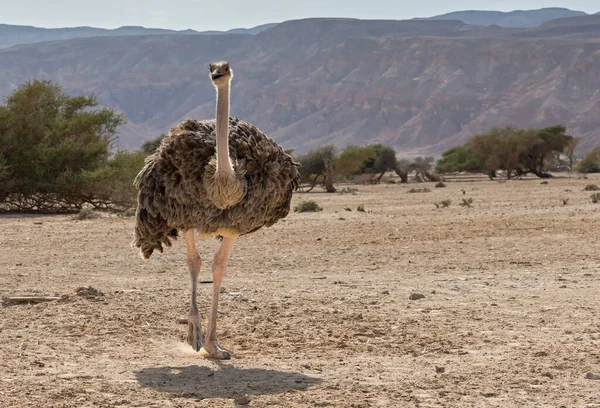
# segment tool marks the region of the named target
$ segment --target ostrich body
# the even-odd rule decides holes
[[[170,130],[155,153],[146,160],[146,164],[135,179],[138,194],[134,246],[139,247],[144,258],[149,258],[155,249],[162,252],[163,245],[170,246],[172,238],[181,230],[187,246],[187,264],[191,278],[191,301],[188,319],[188,343],[197,351],[201,351],[205,357],[228,360],[230,353],[219,346],[216,335],[217,309],[221,284],[226,273],[228,259],[236,239],[240,236],[274,224],[289,213],[292,193],[299,185],[298,164],[276,143],[251,124],[229,117],[229,103],[230,85],[233,74],[227,62],[210,63],[210,77],[217,91],[216,120],[186,120]],[[197,303],[197,281],[202,261],[195,247],[195,230],[202,237],[213,235],[221,238],[222,242],[212,264],[213,292],[206,333],[203,337]]]

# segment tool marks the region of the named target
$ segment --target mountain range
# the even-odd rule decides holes
[[[562,8],[546,8],[535,10],[517,10],[509,12],[469,10],[453,12],[441,15],[425,18],[432,20],[457,20],[468,24],[485,26],[494,25],[511,28],[526,28],[535,27],[552,20],[560,18],[585,16],[588,13]]]
[[[238,28],[225,31],[207,31],[199,32],[191,29],[180,31],[173,30],[148,28],[137,26],[125,26],[114,29],[108,29],[89,27],[57,28],[42,28],[30,26],[24,26],[0,24],[0,48],[6,48],[14,45],[79,38],[106,36],[124,36],[147,35],[188,34],[205,34],[209,35],[228,34],[255,34],[277,25],[275,24],[266,24],[251,28]]]
[[[456,20],[404,20],[311,19],[288,21],[249,33],[216,34],[177,32],[122,36],[109,35],[17,45],[0,50],[0,96],[6,97],[17,85],[34,78],[50,79],[60,84],[71,94],[94,93],[102,104],[114,107],[127,115],[129,123],[121,128],[121,142],[124,147],[136,148],[145,140],[151,140],[185,117],[214,118],[214,91],[208,77],[208,63],[214,60],[229,59],[235,74],[232,87],[232,113],[255,124],[286,147],[301,152],[330,142],[339,147],[370,142],[381,142],[395,147],[404,154],[436,154],[494,126],[542,127],[561,123],[566,125],[570,134],[585,138],[580,149],[585,150],[600,144],[600,14],[573,16],[551,20],[534,27],[508,27],[475,25]]]

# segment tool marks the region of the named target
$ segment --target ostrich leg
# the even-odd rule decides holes
[[[202,347],[204,342],[201,329],[199,312],[197,304],[197,284],[201,263],[201,258],[196,249],[193,229],[184,232],[184,237],[187,248],[187,264],[190,272],[191,284],[191,300],[188,318],[188,331],[187,342],[198,352]]]
[[[213,276],[213,291],[212,300],[208,324],[206,334],[206,342],[203,348],[203,353],[206,357],[225,360],[230,358],[230,352],[219,347],[216,336],[216,324],[218,309],[218,304],[221,285],[225,275],[230,254],[237,237],[224,237],[221,246],[216,255],[212,266]]]

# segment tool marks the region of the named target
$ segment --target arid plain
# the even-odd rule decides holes
[[[541,185],[541,180],[450,182],[442,189],[430,183],[341,186],[359,189],[353,194],[297,193],[293,201],[314,200],[324,208],[320,213],[294,213],[275,226],[241,238],[235,247],[221,300],[218,332],[221,344],[234,352],[231,361],[206,361],[185,344],[187,327],[176,320],[186,317],[190,291],[183,239],[145,262],[131,246],[133,219],[110,216],[80,221],[74,216],[37,216],[5,215],[0,217],[0,296],[36,295],[63,296],[63,300],[30,304],[6,304],[0,307],[0,407],[236,407],[600,407],[600,355],[600,204],[594,204],[584,186],[600,182],[600,176],[585,180],[560,176]],[[215,239],[198,244],[204,262],[200,280],[210,280],[210,263],[218,245]],[[93,286],[102,296],[75,296],[78,287]],[[203,311],[208,309],[210,284],[200,284]],[[436,208],[434,202],[451,199],[449,208]],[[408,194],[409,189],[426,187],[432,191]],[[467,198],[473,199],[471,208],[458,205]],[[355,211],[363,203],[366,212]]]

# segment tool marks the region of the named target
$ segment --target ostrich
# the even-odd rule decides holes
[[[229,117],[230,86],[233,73],[227,61],[210,63],[210,77],[217,93],[216,120],[186,120],[170,130],[155,153],[147,158],[145,166],[137,176],[134,183],[138,190],[134,245],[140,248],[143,258],[149,258],[155,249],[162,252],[164,246],[171,246],[171,240],[181,231],[187,247],[187,265],[191,279],[191,300],[189,312],[187,342],[205,357],[217,359],[230,359],[230,352],[220,347],[215,333],[220,290],[231,251],[238,237],[272,225],[289,213],[292,193],[298,186],[299,178],[298,165],[280,146],[254,126],[244,121]],[[202,261],[195,244],[195,230],[202,239],[214,235],[222,241],[212,265],[213,291],[206,332],[203,336],[197,302],[197,281]]]

